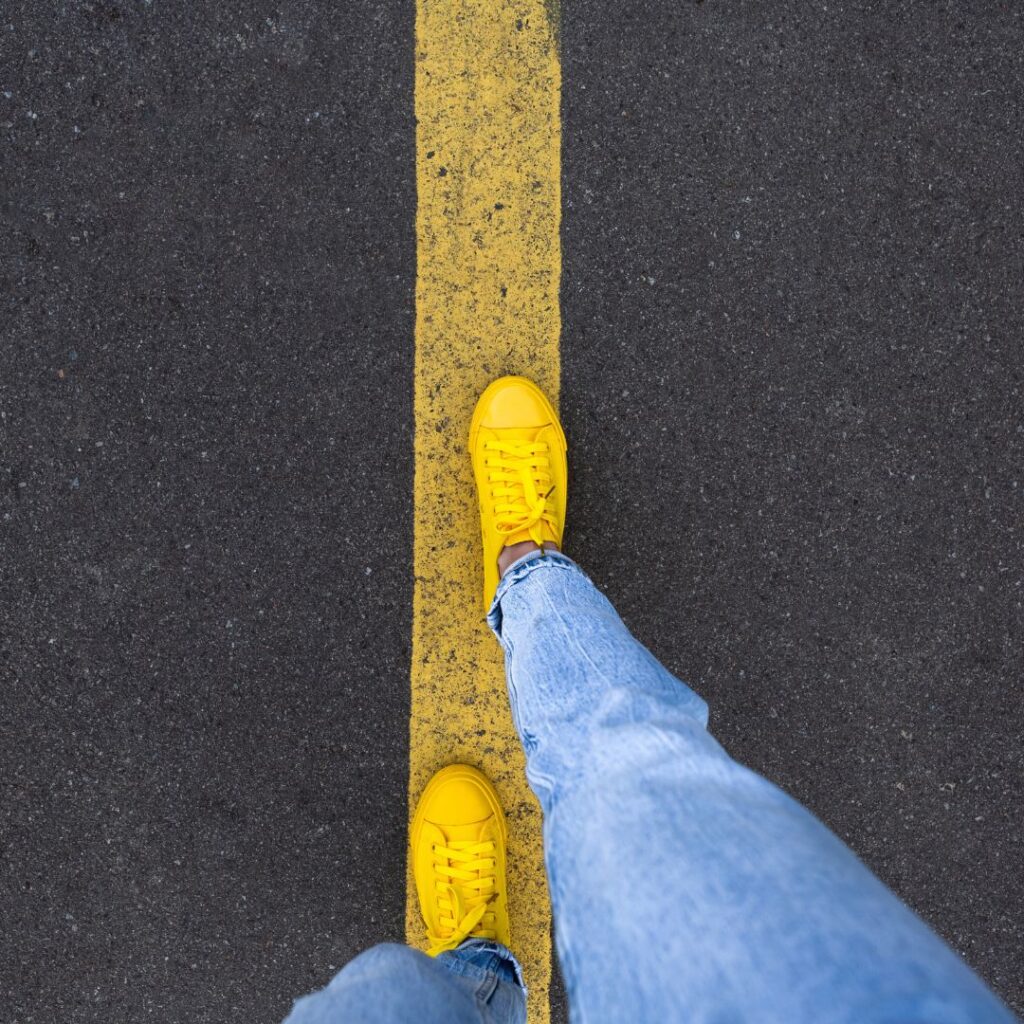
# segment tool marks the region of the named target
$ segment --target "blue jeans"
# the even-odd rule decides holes
[[[707,705],[632,637],[610,604],[572,561],[558,553],[533,554],[518,561],[501,580],[488,620],[505,650],[508,687],[516,727],[526,752],[528,781],[543,807],[545,853],[558,952],[574,1022],[824,1024],[1013,1022],[1013,1016],[959,958],[810,813],[770,783],[733,761],[707,731]],[[494,943],[470,942],[436,960],[402,946],[378,946],[351,961],[324,990],[297,1002],[287,1024],[516,1023],[525,1021],[525,995],[511,953]]]

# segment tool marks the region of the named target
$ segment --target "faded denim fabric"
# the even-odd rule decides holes
[[[411,947],[391,943],[373,946],[348,963],[324,989],[298,1000],[284,1024],[449,1024],[526,1024],[526,996],[517,962],[503,945],[481,940],[468,940],[455,950],[444,952],[434,959]]]
[[[632,637],[610,604],[570,559],[552,552],[520,558],[502,578],[488,620],[504,649],[513,717],[527,756],[527,777],[543,808],[545,855],[555,921],[556,942],[574,1024],[686,1022],[690,1024],[1001,1024],[1015,1019],[969,968],[812,815],[773,785],[732,760],[707,731],[707,706]],[[288,1024],[419,1022],[523,1024],[526,1009],[520,999],[482,1008],[465,989],[465,970],[398,947],[378,947],[352,961],[325,991],[298,1004]],[[522,992],[496,974],[497,987]],[[375,973],[360,965],[377,956]]]

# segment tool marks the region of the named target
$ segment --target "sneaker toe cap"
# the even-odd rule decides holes
[[[531,428],[544,426],[551,421],[550,409],[541,393],[527,382],[510,381],[504,386],[494,390],[482,412],[481,425],[490,429]]]

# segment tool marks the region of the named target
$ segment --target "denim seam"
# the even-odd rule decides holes
[[[483,1012],[499,985],[501,980],[493,964],[492,958],[492,966],[483,969],[485,975],[478,983],[474,995],[479,1006]]]
[[[496,973],[493,969],[464,961],[456,957],[446,958],[441,962],[445,969],[456,975],[462,976],[481,983],[496,977]]]

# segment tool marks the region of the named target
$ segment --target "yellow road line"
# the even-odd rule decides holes
[[[410,812],[431,774],[446,763],[465,761],[479,766],[495,781],[508,815],[512,941],[530,987],[530,1024],[549,1020],[550,912],[542,860],[540,809],[525,783],[523,757],[510,718],[499,648],[485,626],[480,605],[481,576],[479,527],[466,441],[474,401],[491,379],[512,372],[532,377],[557,401],[559,379],[560,181],[560,70],[553,0],[417,0],[415,106],[417,119],[418,243],[415,387],[414,586],[410,740]],[[412,944],[423,944],[423,929],[410,876],[406,935]]]

